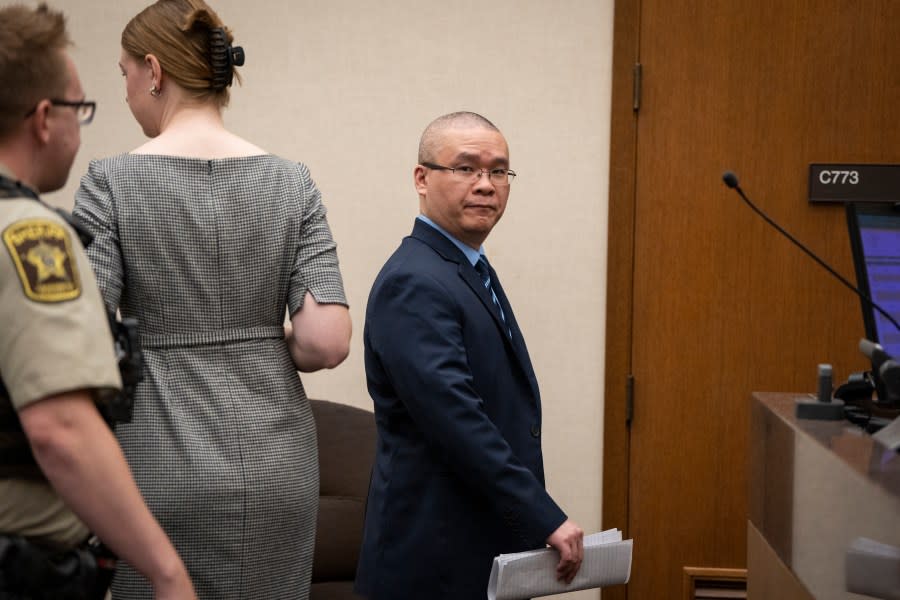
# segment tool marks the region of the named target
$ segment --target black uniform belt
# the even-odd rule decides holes
[[[95,538],[76,548],[60,552],[47,550],[19,536],[8,536],[0,533],[0,598],[18,600],[103,600],[116,568],[116,557]]]
[[[254,327],[159,334],[152,334],[142,333],[140,338],[142,349],[159,349],[211,345],[230,344],[263,339],[279,339],[284,337],[284,326],[258,326]]]

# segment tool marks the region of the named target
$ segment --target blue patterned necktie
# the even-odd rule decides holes
[[[498,298],[491,285],[491,281],[490,270],[486,259],[482,254],[474,266],[475,269],[478,273],[484,286],[490,293],[493,301],[498,310],[503,322],[507,327],[507,333],[511,339],[511,331],[506,322],[504,313]]]

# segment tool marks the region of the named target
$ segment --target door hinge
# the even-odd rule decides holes
[[[638,112],[640,107],[642,82],[642,67],[641,63],[635,63],[633,70],[633,111]]]
[[[629,374],[626,379],[625,414],[626,412],[626,426],[630,426],[633,417],[634,405],[633,407],[634,399],[634,379],[633,375]]]

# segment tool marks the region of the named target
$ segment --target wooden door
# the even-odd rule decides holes
[[[744,568],[746,564],[748,410],[751,391],[814,392],[817,363],[832,363],[836,382],[867,366],[856,348],[863,331],[858,298],[749,210],[721,181],[723,170],[733,169],[756,204],[850,280],[854,279],[842,206],[808,205],[807,180],[809,163],[900,163],[900,3],[895,0],[768,0],[757,2],[738,0],[624,0],[616,3],[614,55],[603,514],[604,527],[622,527],[635,542],[632,581],[626,588],[604,590],[604,598],[655,599],[680,597],[685,568]],[[638,62],[640,77],[637,111],[633,83]],[[627,424],[629,398],[633,398],[630,428]]]

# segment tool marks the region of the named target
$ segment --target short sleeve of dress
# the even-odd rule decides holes
[[[326,209],[321,200],[321,194],[312,179],[306,165],[298,164],[301,181],[302,197],[299,202],[302,213],[302,223],[289,284],[288,307],[291,315],[302,308],[303,300],[308,290],[319,304],[347,304],[334,241],[326,217]]]
[[[119,242],[114,200],[109,183],[109,178],[105,167],[107,161],[90,161],[88,172],[82,177],[79,188],[76,193],[73,214],[84,227],[95,237],[87,250],[87,255],[95,274],[98,286],[108,309],[113,310],[118,308],[124,284],[124,272],[122,255]]]

